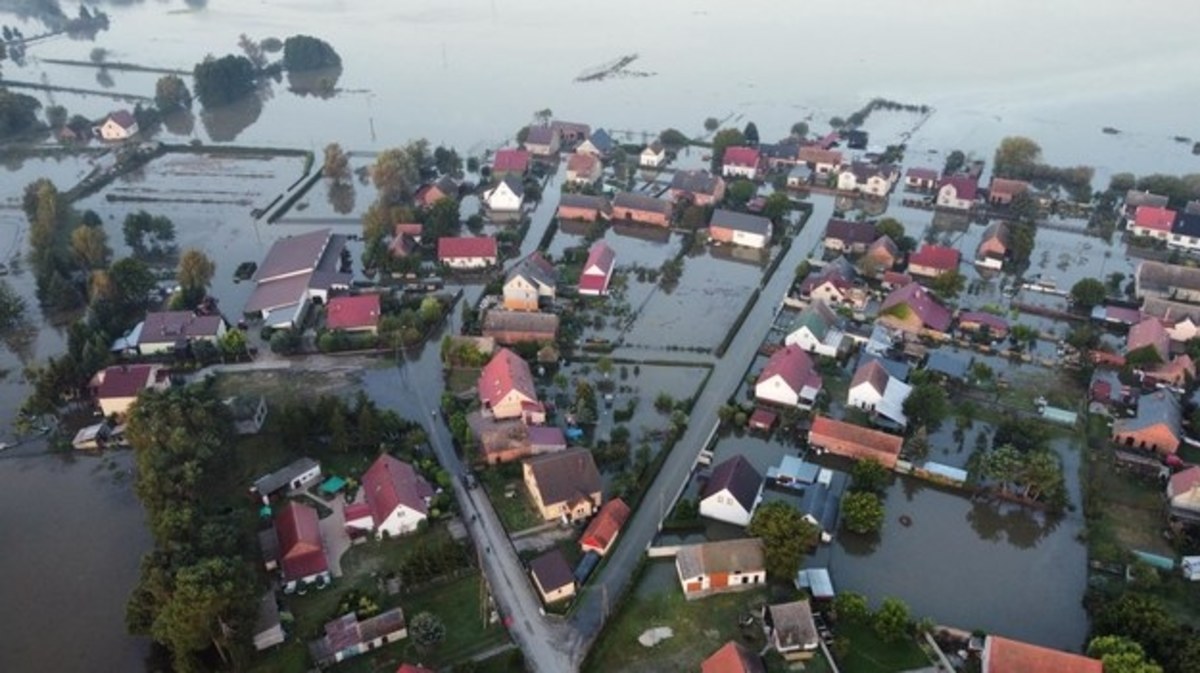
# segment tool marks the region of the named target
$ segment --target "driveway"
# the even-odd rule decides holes
[[[325,501],[303,490],[300,494],[332,510],[332,514],[319,521],[320,532],[325,549],[330,571],[333,577],[339,577],[343,575],[340,562],[343,555],[351,546],[351,539],[346,531],[344,513],[345,502],[342,494],[338,494],[332,501]]]

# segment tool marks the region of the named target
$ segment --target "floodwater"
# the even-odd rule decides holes
[[[917,0],[909,3],[732,5],[715,0],[607,3],[601,15],[619,30],[589,31],[598,11],[587,5],[553,9],[533,0],[363,1],[352,3],[210,0],[197,10],[182,0],[105,3],[112,25],[93,42],[54,38],[30,46],[25,66],[5,61],[3,74],[11,80],[149,96],[158,75],[49,64],[49,58],[88,60],[93,47],[104,46],[111,60],[188,71],[207,54],[236,53],[240,33],[259,39],[309,32],[327,40],[341,53],[344,67],[329,98],[297,93],[287,78],[263,87],[258,98],[169,121],[161,139],[319,150],[330,141],[357,152],[377,150],[422,137],[456,146],[464,157],[504,144],[538,110],[643,137],[670,126],[695,135],[710,115],[740,127],[753,119],[765,140],[784,135],[800,119],[823,132],[825,119],[853,111],[873,96],[932,105],[936,112],[922,124],[908,113],[877,113],[866,122],[874,145],[908,139],[910,165],[939,166],[951,148],[989,159],[999,138],[1016,133],[1036,138],[1050,163],[1095,165],[1099,184],[1115,171],[1192,173],[1200,163],[1174,136],[1200,136],[1195,115],[1200,93],[1177,83],[1200,79],[1200,49],[1189,29],[1200,21],[1200,4],[1173,1],[1154,13],[1136,4],[1019,0],[999,6]],[[94,473],[95,460],[0,459],[0,536],[10,541],[0,565],[6,579],[0,603],[8,607],[0,627],[11,636],[0,651],[0,670],[139,670],[145,644],[121,635],[123,599],[148,540],[127,484]],[[960,499],[923,488],[913,500],[928,503],[903,535],[891,521],[874,555],[834,554],[834,579],[845,587],[897,592],[920,612],[1063,646],[1076,646],[1086,622],[1077,604],[1083,553],[1065,522],[1039,539],[1036,554],[1013,546],[1012,537],[980,542],[963,523],[972,507]],[[259,184],[195,175],[198,189],[255,192],[208,204],[169,202],[144,204],[175,219],[182,245],[203,245],[218,257],[215,292],[234,314],[249,288],[231,283],[235,263],[260,257],[273,239],[317,226],[309,218],[352,217],[363,210],[372,190],[357,183],[354,205],[328,203],[319,184],[292,225],[254,225],[242,200],[258,204],[297,177],[300,168],[280,159]],[[62,351],[63,333],[31,307],[30,329],[6,336],[0,364],[0,439],[26,391],[18,373],[24,364]],[[4,167],[0,254],[8,265],[25,247],[25,229],[13,198],[34,176],[49,175],[65,187],[87,170],[87,159],[34,159]],[[1037,253],[1062,286],[1101,259],[1106,271],[1128,269],[1121,255],[1083,247],[1082,239],[1044,231]],[[126,105],[103,95],[32,92],[39,100],[94,119]],[[114,247],[120,250],[119,223],[134,202],[112,203],[98,195],[80,205],[100,211]],[[639,55],[626,75],[580,84],[575,77],[633,52]],[[522,248],[536,247],[555,199],[553,179]],[[688,259],[687,268],[714,274],[736,273],[736,261]],[[771,45],[769,57],[695,48],[706,44]],[[827,198],[817,198],[817,211],[801,238],[809,248],[828,215]],[[37,20],[0,12],[0,21],[32,35],[42,32]],[[34,279],[19,266],[7,281],[30,298]],[[1042,47],[1026,51],[980,35],[1016,35]],[[165,176],[149,175],[141,185],[119,183],[113,191],[168,187]],[[797,26],[838,26],[841,30],[809,31],[797,41]],[[381,373],[366,382],[384,389],[395,381]],[[700,164],[700,156],[689,152],[680,165]],[[1100,133],[1104,125],[1122,130],[1117,136]],[[1011,601],[1019,589],[1032,601]],[[1152,43],[1128,37],[1154,34]]]

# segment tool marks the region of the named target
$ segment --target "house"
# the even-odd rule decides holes
[[[479,269],[495,265],[498,261],[498,244],[496,238],[489,236],[479,237],[442,237],[437,240],[437,256],[438,262],[452,269]]]
[[[1185,303],[1200,303],[1200,268],[1187,267],[1151,261],[1141,261],[1135,272],[1135,293],[1138,298],[1151,297]]]
[[[881,305],[879,313],[878,322],[889,328],[913,334],[931,333],[938,334],[945,333],[951,324],[951,312],[939,303],[931,293],[919,284],[913,283],[892,290]]]
[[[380,294],[364,294],[363,295],[345,296],[331,298],[327,304],[325,326],[330,330],[376,334],[381,314]]]
[[[140,355],[154,355],[174,352],[195,342],[204,341],[216,346],[227,331],[227,324],[220,314],[201,315],[191,311],[159,311],[147,313],[146,317],[130,334],[125,340],[125,344],[134,346]]]
[[[475,412],[467,416],[469,426],[479,442],[479,454],[485,463],[491,465],[515,461],[535,455],[565,450],[568,446],[562,429],[552,426],[527,425],[523,420],[495,421]]]
[[[766,671],[760,656],[736,641],[729,641],[701,663],[701,673],[765,673]]]
[[[278,603],[273,589],[267,591],[260,599],[255,625],[253,631],[253,641],[256,651],[263,651],[282,643],[286,640],[286,635],[283,629]]]
[[[1130,227],[1131,233],[1136,236],[1150,237],[1162,240],[1169,239],[1177,216],[1176,212],[1165,207],[1147,206],[1139,206],[1135,211]]]
[[[1050,649],[993,635],[987,635],[981,658],[981,673],[1103,673],[1104,666],[1101,661],[1075,654]]]
[[[666,162],[666,150],[662,143],[656,140],[645,147],[641,152],[639,156],[639,165],[644,168],[659,168]]]
[[[1200,213],[1192,212],[1185,212],[1176,219],[1171,231],[1171,236],[1167,243],[1169,247],[1193,251],[1200,249]]]
[[[492,179],[499,179],[511,175],[519,178],[524,176],[529,171],[531,160],[530,153],[524,150],[510,148],[498,150],[493,158],[491,173]]]
[[[1007,338],[1009,330],[1008,322],[999,316],[984,312],[964,311],[958,317],[958,327],[960,331],[975,333],[985,333],[993,341],[1002,340]]]
[[[593,155],[576,153],[570,156],[567,161],[566,181],[571,184],[592,185],[599,181],[603,173],[603,167],[599,158]]]
[[[768,169],[774,171],[792,168],[798,164],[801,141],[792,135],[776,143],[760,143],[758,147],[763,165]]]
[[[909,274],[887,269],[880,277],[880,282],[882,289],[889,291],[912,284],[914,280]]]
[[[223,405],[228,409],[234,423],[234,429],[237,435],[252,435],[260,432],[265,422],[268,412],[268,407],[264,395],[238,394],[223,400]]]
[[[389,253],[396,258],[404,258],[414,253],[423,236],[423,225],[419,223],[402,223],[394,224],[392,239],[389,245]]]
[[[722,177],[741,177],[753,180],[757,179],[761,161],[761,157],[758,149],[744,146],[732,146],[725,149],[722,159]]]
[[[419,207],[428,208],[444,199],[457,200],[459,193],[459,186],[450,176],[444,176],[434,182],[423,185],[414,193],[414,201]],[[419,232],[417,236],[419,241]]]
[[[1200,520],[1200,466],[1191,466],[1180,471],[1171,476],[1167,484],[1166,492],[1172,516],[1193,520]]]
[[[1089,383],[1089,399],[1106,407],[1116,405],[1125,404],[1129,397],[1129,387],[1123,384],[1117,371],[1112,369],[1095,368]]]
[[[726,186],[725,182],[721,177],[713,175],[704,170],[682,170],[676,172],[667,193],[670,200],[677,202],[686,199],[698,206],[711,206],[719,202],[724,198]]]
[[[763,623],[770,644],[789,661],[795,661],[811,658],[819,648],[820,641],[810,604],[806,599],[792,602],[767,606],[763,611]]]
[[[345,523],[348,528],[371,531],[380,539],[397,537],[414,532],[422,522],[428,520],[429,504],[435,491],[426,480],[418,474],[411,464],[397,459],[387,453],[378,457],[362,477],[363,502],[347,506],[345,512]]]
[[[525,188],[523,183],[519,178],[512,175],[506,175],[493,187],[485,191],[482,196],[484,203],[489,210],[495,212],[516,212],[520,211],[524,203]]]
[[[491,417],[497,420],[502,420],[523,417],[531,405],[539,405],[531,369],[526,361],[512,351],[501,347],[481,371],[477,386],[478,393],[484,410],[490,413]]]
[[[309,643],[309,654],[319,668],[326,668],[334,664],[374,650],[387,644],[405,639],[408,635],[404,614],[401,608],[393,608],[370,618],[360,621],[354,611],[325,624],[323,637]]]
[[[599,196],[592,196],[580,194],[565,193],[561,195],[557,211],[557,217],[561,220],[589,222],[595,222],[601,219],[609,219],[611,215],[611,205],[606,198]]]
[[[823,386],[822,378],[816,371],[808,353],[798,346],[789,345],[779,349],[771,356],[759,376],[755,385],[755,397],[758,401],[784,406],[808,409],[812,407]]]
[[[1135,213],[1137,208],[1141,206],[1166,207],[1169,203],[1169,197],[1155,194],[1148,191],[1129,190],[1126,195],[1124,201],[1124,211],[1127,216],[1131,216]]]
[[[583,448],[573,448],[561,452],[546,454],[528,459],[523,463],[524,480],[537,508],[546,521],[558,519],[571,522],[580,521],[593,515],[601,505],[602,482],[591,452]]]
[[[1130,328],[1127,338],[1126,349],[1126,356],[1127,360],[1136,353],[1145,352],[1149,358],[1151,352],[1160,364],[1167,362],[1170,357],[1170,338],[1162,323],[1155,318],[1147,318]]]
[[[764,217],[722,209],[718,209],[713,212],[709,225],[709,235],[712,240],[723,243],[730,243],[750,248],[761,249],[769,245],[772,235],[772,224],[770,220]]]
[[[875,222],[853,221],[831,218],[827,223],[823,241],[826,251],[860,254],[865,252],[868,246],[878,238]]]
[[[881,362],[876,359],[871,359],[858,367],[851,381],[847,397],[847,406],[858,408],[873,414],[900,428],[906,427],[907,421],[903,408],[904,403],[912,391],[912,386],[890,375]]]
[[[1007,179],[1003,178],[993,177],[989,186],[988,199],[992,205],[1006,206],[1011,204],[1013,200],[1017,195],[1027,193],[1030,189],[1029,183],[1019,180]]]
[[[859,267],[866,276],[878,277],[884,272],[892,269],[901,258],[901,253],[899,248],[892,238],[883,234],[869,245],[859,262]]]
[[[910,275],[935,278],[952,271],[956,271],[960,262],[961,254],[957,249],[933,244],[924,244],[918,252],[910,256],[907,270]]]
[[[1180,354],[1170,360],[1142,372],[1143,376],[1143,383],[1147,385],[1166,386],[1177,388],[1183,388],[1196,377],[1196,368],[1192,358],[1186,354]]]
[[[507,273],[502,292],[504,307],[509,310],[520,311],[537,311],[543,299],[553,302],[556,296],[558,277],[557,268],[539,252],[535,251],[520,261]]]
[[[278,546],[278,563],[285,592],[292,593],[300,586],[315,583],[326,583],[330,581],[330,572],[320,531],[316,508],[290,500],[278,509],[273,520],[273,526]]]
[[[493,339],[498,343],[509,346],[521,343],[537,343],[554,342],[557,337],[560,320],[558,315],[551,313],[504,310],[498,308],[489,310],[483,317],[482,335]]]
[[[621,529],[629,518],[631,511],[622,499],[618,498],[606,502],[585,529],[580,538],[580,548],[583,553],[593,552],[601,556],[605,555],[617,538]]]
[[[607,157],[615,146],[615,144],[608,132],[601,128],[592,132],[590,136],[576,147],[575,152],[582,154],[588,154],[602,158]]]
[[[139,395],[143,390],[164,388],[169,382],[165,368],[155,364],[112,365],[96,373],[89,382],[89,387],[102,414],[107,417],[122,417],[127,414]]]
[[[581,272],[578,290],[579,295],[594,296],[607,296],[609,284],[615,267],[615,252],[602,240],[598,240],[591,246],[588,257]]]
[[[122,109],[109,114],[100,125],[96,127],[95,132],[103,141],[117,141],[128,140],[138,133],[139,127],[136,118],[127,110]]]
[[[842,305],[862,309],[866,304],[869,297],[865,288],[858,282],[857,270],[843,257],[838,257],[817,270],[810,272],[800,284],[798,288],[800,296],[814,301],[819,300],[831,305]]]
[[[531,560],[529,567],[531,577],[544,604],[549,605],[573,597],[576,592],[575,578],[569,565],[561,550],[554,548]]]
[[[291,491],[303,488],[319,479],[322,474],[320,463],[310,458],[302,457],[282,468],[259,478],[255,481],[250,489],[251,495],[260,498],[264,505],[269,505],[271,497],[285,489]]]
[[[842,154],[837,151],[813,145],[801,147],[798,153],[798,162],[805,164],[814,171],[817,176],[827,176],[837,172],[843,163]]]
[[[846,335],[841,328],[841,321],[822,299],[813,299],[798,315],[794,323],[795,327],[784,339],[785,346],[797,346],[808,352],[835,358],[842,352],[847,341]]]
[[[669,228],[673,214],[673,203],[669,200],[657,198],[643,194],[627,192],[618,192],[612,202],[612,218],[614,222],[623,221],[631,223],[639,223]]]
[[[976,179],[967,175],[953,175],[944,177],[939,182],[936,201],[936,206],[956,210],[969,210],[973,207],[978,188]]]
[[[1002,269],[1008,255],[1011,244],[1010,226],[1004,221],[995,221],[986,228],[976,252],[975,263],[979,267],[996,270]]]
[[[591,132],[589,124],[556,120],[551,122],[550,128],[558,133],[562,145],[575,145],[589,138]]]
[[[542,125],[529,126],[526,137],[523,143],[523,147],[531,156],[546,157],[557,154],[562,140],[560,130],[552,126]]]
[[[1119,447],[1143,449],[1166,455],[1174,455],[1183,437],[1181,406],[1174,394],[1167,391],[1161,390],[1139,397],[1137,412],[1135,418],[1123,418],[1113,421],[1112,439]]]
[[[764,552],[761,540],[753,538],[680,546],[676,555],[676,570],[686,599],[691,600],[714,594],[754,589],[765,583],[766,576]]]
[[[1200,306],[1180,303],[1152,296],[1147,296],[1141,308],[1141,315],[1157,318],[1167,331],[1171,341],[1181,343],[1186,342],[1200,335]]]
[[[887,167],[855,161],[841,171],[838,175],[838,190],[846,192],[857,192],[876,197],[884,197],[890,191],[895,179],[895,173],[892,167]]]
[[[808,436],[809,446],[821,452],[825,451],[857,460],[869,459],[878,461],[890,469],[895,467],[903,441],[901,437],[840,421],[819,414],[813,421]]]
[[[256,285],[242,311],[249,316],[261,317],[265,325],[277,329],[296,327],[302,323],[311,301],[327,301],[331,289],[349,289],[352,275],[342,271],[342,256],[347,240],[345,236],[334,235],[330,228],[299,235],[286,237],[275,242],[252,278]]]
[[[713,470],[699,497],[699,511],[701,516],[743,527],[749,524],[757,502],[762,483],[762,477],[743,456],[737,455],[720,463]]]
[[[813,171],[805,164],[799,164],[789,170],[786,180],[786,184],[789,189],[805,189],[811,185],[813,177]]]
[[[907,169],[905,176],[905,184],[907,188],[920,191],[932,191],[935,187],[939,180],[940,174],[936,169],[917,167]]]
[[[98,450],[106,447],[110,441],[118,440],[117,429],[123,430],[124,425],[114,428],[107,420],[80,428],[72,439],[72,448],[79,450]]]

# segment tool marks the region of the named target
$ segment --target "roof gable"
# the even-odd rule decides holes
[[[793,392],[798,393],[807,387],[818,389],[822,387],[822,379],[815,371],[812,360],[808,353],[798,346],[790,345],[779,349],[770,357],[758,379],[758,384],[767,381],[776,376],[780,376]]]
[[[401,504],[423,515],[429,514],[426,499],[432,497],[434,493],[431,487],[415,470],[410,464],[399,460],[387,454],[382,454],[372,465],[363,476],[362,485],[364,494],[376,526],[381,525]]]
[[[749,462],[740,454],[721,463],[714,469],[708,482],[701,493],[701,500],[706,499],[727,490],[747,512],[752,511],[762,483],[762,478]]]
[[[531,401],[537,399],[532,372],[528,364],[514,352],[506,348],[500,348],[481,371],[477,387],[480,399],[490,406],[498,404],[514,390]]]

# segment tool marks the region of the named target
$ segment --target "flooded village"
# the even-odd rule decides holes
[[[1030,7],[1028,15],[956,8],[936,27],[921,8],[733,8],[715,3],[612,6],[621,35],[580,33],[583,9],[547,12],[535,3],[246,5],[222,0],[84,4],[0,0],[3,192],[0,208],[0,530],[10,646],[0,651],[3,670],[504,671],[1047,671],[1196,671],[1200,431],[1194,358],[1200,357],[1200,188],[1190,95],[1151,73],[1191,74],[1199,61],[1182,33],[1135,55],[1116,38],[1151,21],[1132,9],[1105,8],[1064,34],[1065,8]],[[795,47],[796,26],[856,24],[863,56],[796,73],[794,60],[696,54],[696,45],[736,36],[789,53],[842,49],[835,34]],[[1021,56],[973,36],[1016,30],[1055,49]],[[935,43],[976,63],[915,68]]]

